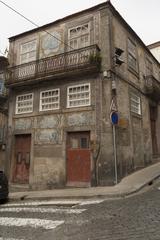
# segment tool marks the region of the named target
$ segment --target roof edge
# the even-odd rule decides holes
[[[44,28],[46,28],[52,25],[57,24],[61,22],[65,21],[73,17],[89,12],[95,10],[95,9],[103,7],[109,5],[107,4],[111,4],[110,1],[111,0],[108,0],[100,4],[95,5],[91,7],[77,12],[64,17],[56,20],[47,24],[45,24],[36,28],[34,28],[30,30],[26,31],[16,35],[12,36],[8,38],[10,42],[11,41],[12,41],[18,38],[26,35],[43,29]]]

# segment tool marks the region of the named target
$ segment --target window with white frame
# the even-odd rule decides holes
[[[80,25],[73,28],[69,29],[69,44],[71,47],[71,49],[76,49],[88,46],[90,45],[90,25],[89,23],[85,23],[87,24]]]
[[[32,61],[36,60],[36,40],[34,40],[21,44],[20,49],[20,64],[26,63]]]
[[[138,71],[137,66],[137,53],[136,44],[132,41],[129,39],[128,40],[128,67],[132,69],[137,72]]]
[[[51,110],[59,109],[60,95],[60,90],[58,89],[53,89],[49,90],[40,92],[40,111],[44,111]]]
[[[141,100],[140,96],[135,93],[132,92],[130,95],[130,100],[131,108],[131,112],[136,113],[136,114],[141,115]]]
[[[87,84],[76,85],[74,86],[68,87],[67,92],[67,106],[68,108],[75,107],[86,106],[90,105],[90,85],[89,83]]]
[[[29,113],[33,111],[33,93],[28,93],[30,94],[18,95],[16,98],[16,114],[18,114]]]

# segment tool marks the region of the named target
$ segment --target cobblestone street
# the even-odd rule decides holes
[[[39,201],[12,201],[6,204],[2,204],[0,207],[0,240],[31,240],[35,239],[42,240],[103,240],[101,239],[110,240],[160,240],[160,229],[159,225],[160,221],[159,207],[160,199],[160,182],[158,182],[152,186],[148,186],[140,192],[126,198],[112,199],[107,199],[105,200],[100,198],[82,199],[76,200],[72,199],[68,200],[63,199],[58,201],[53,200]]]
[[[99,205],[93,206],[88,206],[88,211],[84,212],[79,219],[76,224],[76,221],[70,224],[69,223],[64,227],[63,232],[59,231],[57,232],[56,237],[54,234],[54,239],[76,240],[80,240],[84,239],[89,240],[99,240],[103,239],[110,240],[159,240],[160,238],[160,198],[160,191],[157,184],[148,191],[125,199],[109,200],[105,201]]]

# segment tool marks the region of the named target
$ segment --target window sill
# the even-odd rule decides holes
[[[142,114],[138,114],[133,112],[131,112],[131,116],[134,117],[141,119],[142,119]]]
[[[61,109],[53,110],[43,111],[37,112],[33,112],[29,114],[30,113],[20,114],[15,114],[13,117],[14,119],[23,118],[33,117],[45,115],[61,114],[65,113],[76,112],[91,111],[95,109],[94,105],[90,106],[85,106],[70,108]]]

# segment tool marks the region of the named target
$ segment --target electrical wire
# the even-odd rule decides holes
[[[14,12],[23,18],[27,21],[30,22],[30,23],[38,28],[40,27],[40,26],[28,18],[26,17],[18,11],[14,9],[14,8],[7,4],[3,1],[0,0],[1,3]],[[57,40],[73,50],[75,49],[63,41],[52,34],[46,30],[42,29],[44,30],[41,30],[45,32]]]

